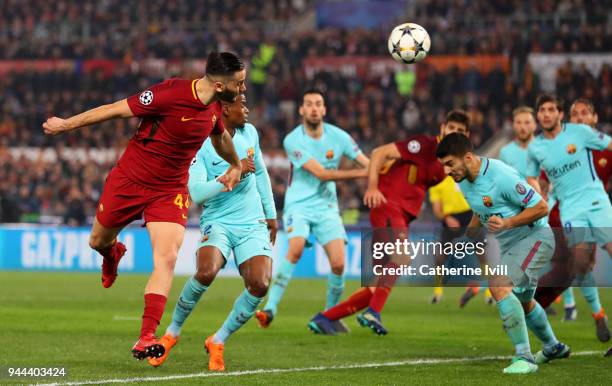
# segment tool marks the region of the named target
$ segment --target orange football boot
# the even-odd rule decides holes
[[[151,357],[147,360],[149,364],[154,367],[158,367],[164,363],[168,356],[171,349],[176,345],[178,341],[178,337],[176,338],[170,334],[166,334],[159,340],[159,344],[163,346],[165,350],[164,354],[160,357]]]
[[[268,328],[273,319],[273,314],[268,310],[257,310],[255,314],[255,317],[257,320],[260,328]]]
[[[213,342],[214,333],[206,339],[205,344],[206,351],[209,353],[209,367],[208,365],[210,371],[225,371],[224,361],[223,354],[224,348],[224,344],[218,344]]]

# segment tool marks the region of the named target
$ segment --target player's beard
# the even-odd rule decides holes
[[[316,130],[319,126],[322,120],[321,119],[315,120],[311,120],[307,118],[304,119],[307,128],[311,130]]]
[[[233,103],[238,95],[239,95],[239,92],[234,92],[230,90],[226,87],[223,91],[215,93],[217,98],[218,99],[225,102],[229,103]]]

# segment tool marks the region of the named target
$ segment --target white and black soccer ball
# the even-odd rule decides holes
[[[422,61],[427,55],[431,46],[431,41],[428,32],[420,25],[412,23],[405,23],[395,27],[392,31],[388,39],[388,49],[393,59],[401,63],[409,64]]]

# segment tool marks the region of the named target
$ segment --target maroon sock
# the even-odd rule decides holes
[[[154,335],[159,324],[164,311],[167,299],[165,296],[157,294],[150,293],[144,295],[145,304],[140,336],[141,338],[148,335]]]
[[[365,288],[361,288],[354,293],[346,300],[329,309],[322,313],[323,315],[331,320],[337,320],[349,315],[351,315],[367,306],[372,296],[372,291],[366,287]]]
[[[385,275],[380,278],[370,301],[369,306],[371,308],[375,311],[379,313],[381,312],[387,300],[392,288],[400,275]],[[384,267],[397,269],[399,267],[395,262],[390,262]]]
[[[113,253],[114,246],[115,246],[117,242],[116,239],[113,243],[108,246],[101,249],[97,250],[103,257],[105,259],[109,259],[114,258]]]

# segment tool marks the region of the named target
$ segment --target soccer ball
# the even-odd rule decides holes
[[[405,23],[395,27],[392,31],[388,39],[388,49],[392,57],[398,62],[407,64],[419,62],[426,57],[430,49],[431,43],[429,35],[423,27],[417,24],[411,23]]]

